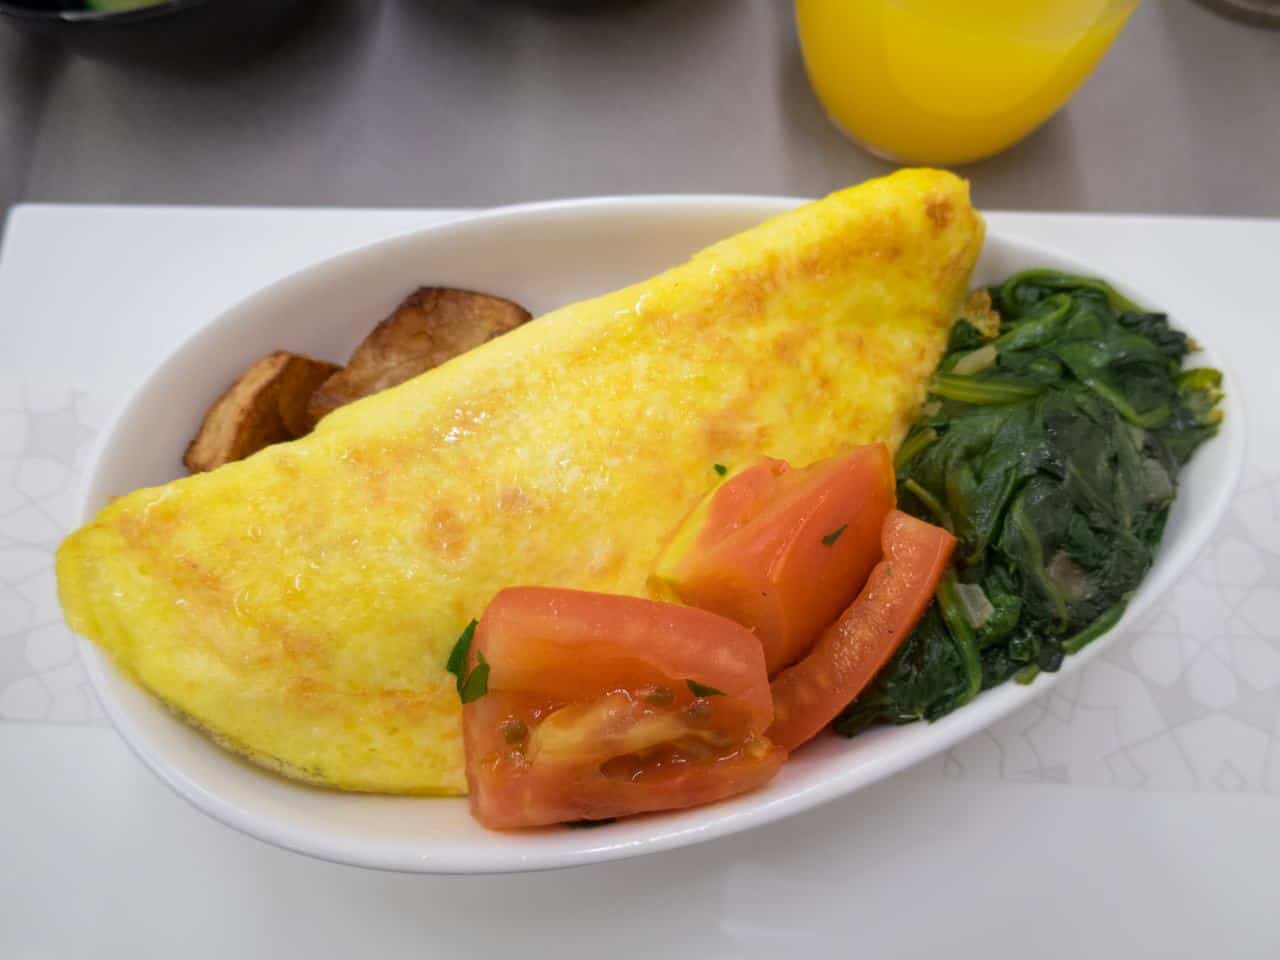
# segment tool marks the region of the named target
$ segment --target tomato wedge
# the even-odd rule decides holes
[[[762,735],[774,716],[760,644],[747,628],[705,611],[646,599],[544,587],[519,587],[502,590],[488,606],[475,631],[470,664],[488,663],[487,693],[463,707],[463,731],[472,814],[486,826],[502,829],[611,818],[713,802],[760,786],[774,775],[786,756]]]
[[[754,629],[764,648],[767,668],[772,675],[804,655],[825,628],[852,602],[881,554],[880,529],[894,503],[894,476],[891,456],[884,444],[874,444],[797,470],[777,459],[765,459],[729,476],[690,513],[658,560],[653,576],[684,602],[720,614]]]
[[[835,718],[871,681],[922,617],[949,562],[956,540],[949,532],[894,509],[885,520],[881,531],[884,559],[875,567],[861,593],[839,620],[832,624],[805,658],[776,677],[772,683],[775,717],[768,735],[775,744],[790,752],[813,737]]]

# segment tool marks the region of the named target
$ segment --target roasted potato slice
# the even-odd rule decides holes
[[[522,307],[504,298],[471,291],[440,287],[422,287],[413,293],[356,348],[347,366],[326,380],[313,394],[308,409],[314,423],[340,406],[400,384],[527,322],[532,315]]]
[[[311,421],[307,411],[308,401],[318,386],[340,369],[337,365],[284,351],[277,351],[257,361],[240,375],[206,413],[199,431],[185,452],[184,463],[193,472],[204,472],[243,458],[271,444],[297,438],[310,431]]]

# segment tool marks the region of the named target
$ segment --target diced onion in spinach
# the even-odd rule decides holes
[[[979,584],[957,583],[955,588],[956,592],[956,597],[970,626],[976,629],[980,629],[988,623],[995,612],[994,607]]]

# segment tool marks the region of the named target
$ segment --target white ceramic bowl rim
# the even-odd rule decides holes
[[[1220,358],[1207,351],[1195,359],[1225,371],[1224,426],[1219,436],[1189,465],[1167,538],[1156,563],[1118,626],[1068,661],[1058,674],[1042,674],[1030,688],[1007,683],[933,724],[873,730],[850,742],[831,737],[799,752],[775,782],[758,792],[707,808],[636,819],[593,829],[494,834],[469,824],[464,801],[360,796],[315,790],[280,780],[225,753],[218,760],[194,758],[197,736],[119,674],[105,655],[85,640],[79,646],[91,680],[114,725],[146,765],[181,796],[225,824],[276,845],[327,860],[381,869],[434,873],[492,873],[555,868],[657,852],[737,832],[807,810],[883,778],[957,743],[1049,689],[1063,674],[1080,669],[1137,620],[1168,589],[1207,540],[1234,494],[1244,457],[1244,416],[1238,387]],[[504,232],[534,226],[553,239],[556,230],[602,229],[637,220],[676,224],[696,234],[699,221],[741,220],[738,229],[806,201],[798,198],[715,195],[677,195],[587,198],[507,207],[451,221],[324,260],[257,292],[192,335],[156,368],[101,436],[81,496],[81,520],[90,520],[112,492],[110,472],[124,462],[139,422],[154,419],[155,395],[181,386],[184,375],[228,339],[228,333],[279,315],[290,301],[307,299],[309,290],[378,271],[379,265],[412,249],[471,242],[497,247]],[[1025,266],[1040,265],[1103,276],[1136,302],[1157,306],[1159,299],[1128,288],[1114,270],[1082,264],[1053,250],[998,232],[989,235],[983,259],[1012,258]],[[368,804],[408,825],[418,818],[444,817],[451,832],[426,842],[407,828],[403,835],[328,823],[326,807],[344,811]],[[211,781],[209,764],[227,764],[226,780]],[[241,367],[229,360],[218,366],[224,383]],[[1177,325],[1197,334],[1197,324],[1175,314]],[[193,395],[191,416],[198,417],[205,404]],[[259,796],[280,793],[286,799],[259,803]]]

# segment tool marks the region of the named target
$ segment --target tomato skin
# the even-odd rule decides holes
[[[787,755],[762,736],[774,716],[762,651],[750,630],[704,611],[644,599],[538,587],[502,590],[486,610],[473,636],[472,663],[482,656],[489,665],[488,693],[463,707],[463,730],[471,809],[479,822],[496,829],[531,827],[569,821],[603,819],[712,802],[760,786],[775,774]]]
[[[843,615],[825,631],[815,647],[803,660],[779,674],[772,682],[775,718],[768,735],[776,744],[790,752],[824,729],[869,683],[907,637],[926,610],[947,567],[956,542],[948,532],[895,509],[884,521],[882,535],[884,559],[876,566],[858,597]]]
[[[772,700],[758,643],[739,625],[704,610],[635,597],[536,586],[505,588],[489,603],[477,628],[473,649],[483,653],[490,666],[488,688],[494,691],[540,692],[562,701],[588,699],[613,689],[671,682],[684,691],[687,678],[709,685],[750,706],[754,728],[764,730],[772,720]]]
[[[827,625],[850,604],[880,556],[880,527],[895,503],[892,459],[884,444],[875,444],[796,470],[779,460],[764,459],[729,477],[690,514],[658,561],[654,577],[684,602],[725,616],[754,629],[764,648],[767,668],[771,675],[803,656]]]

